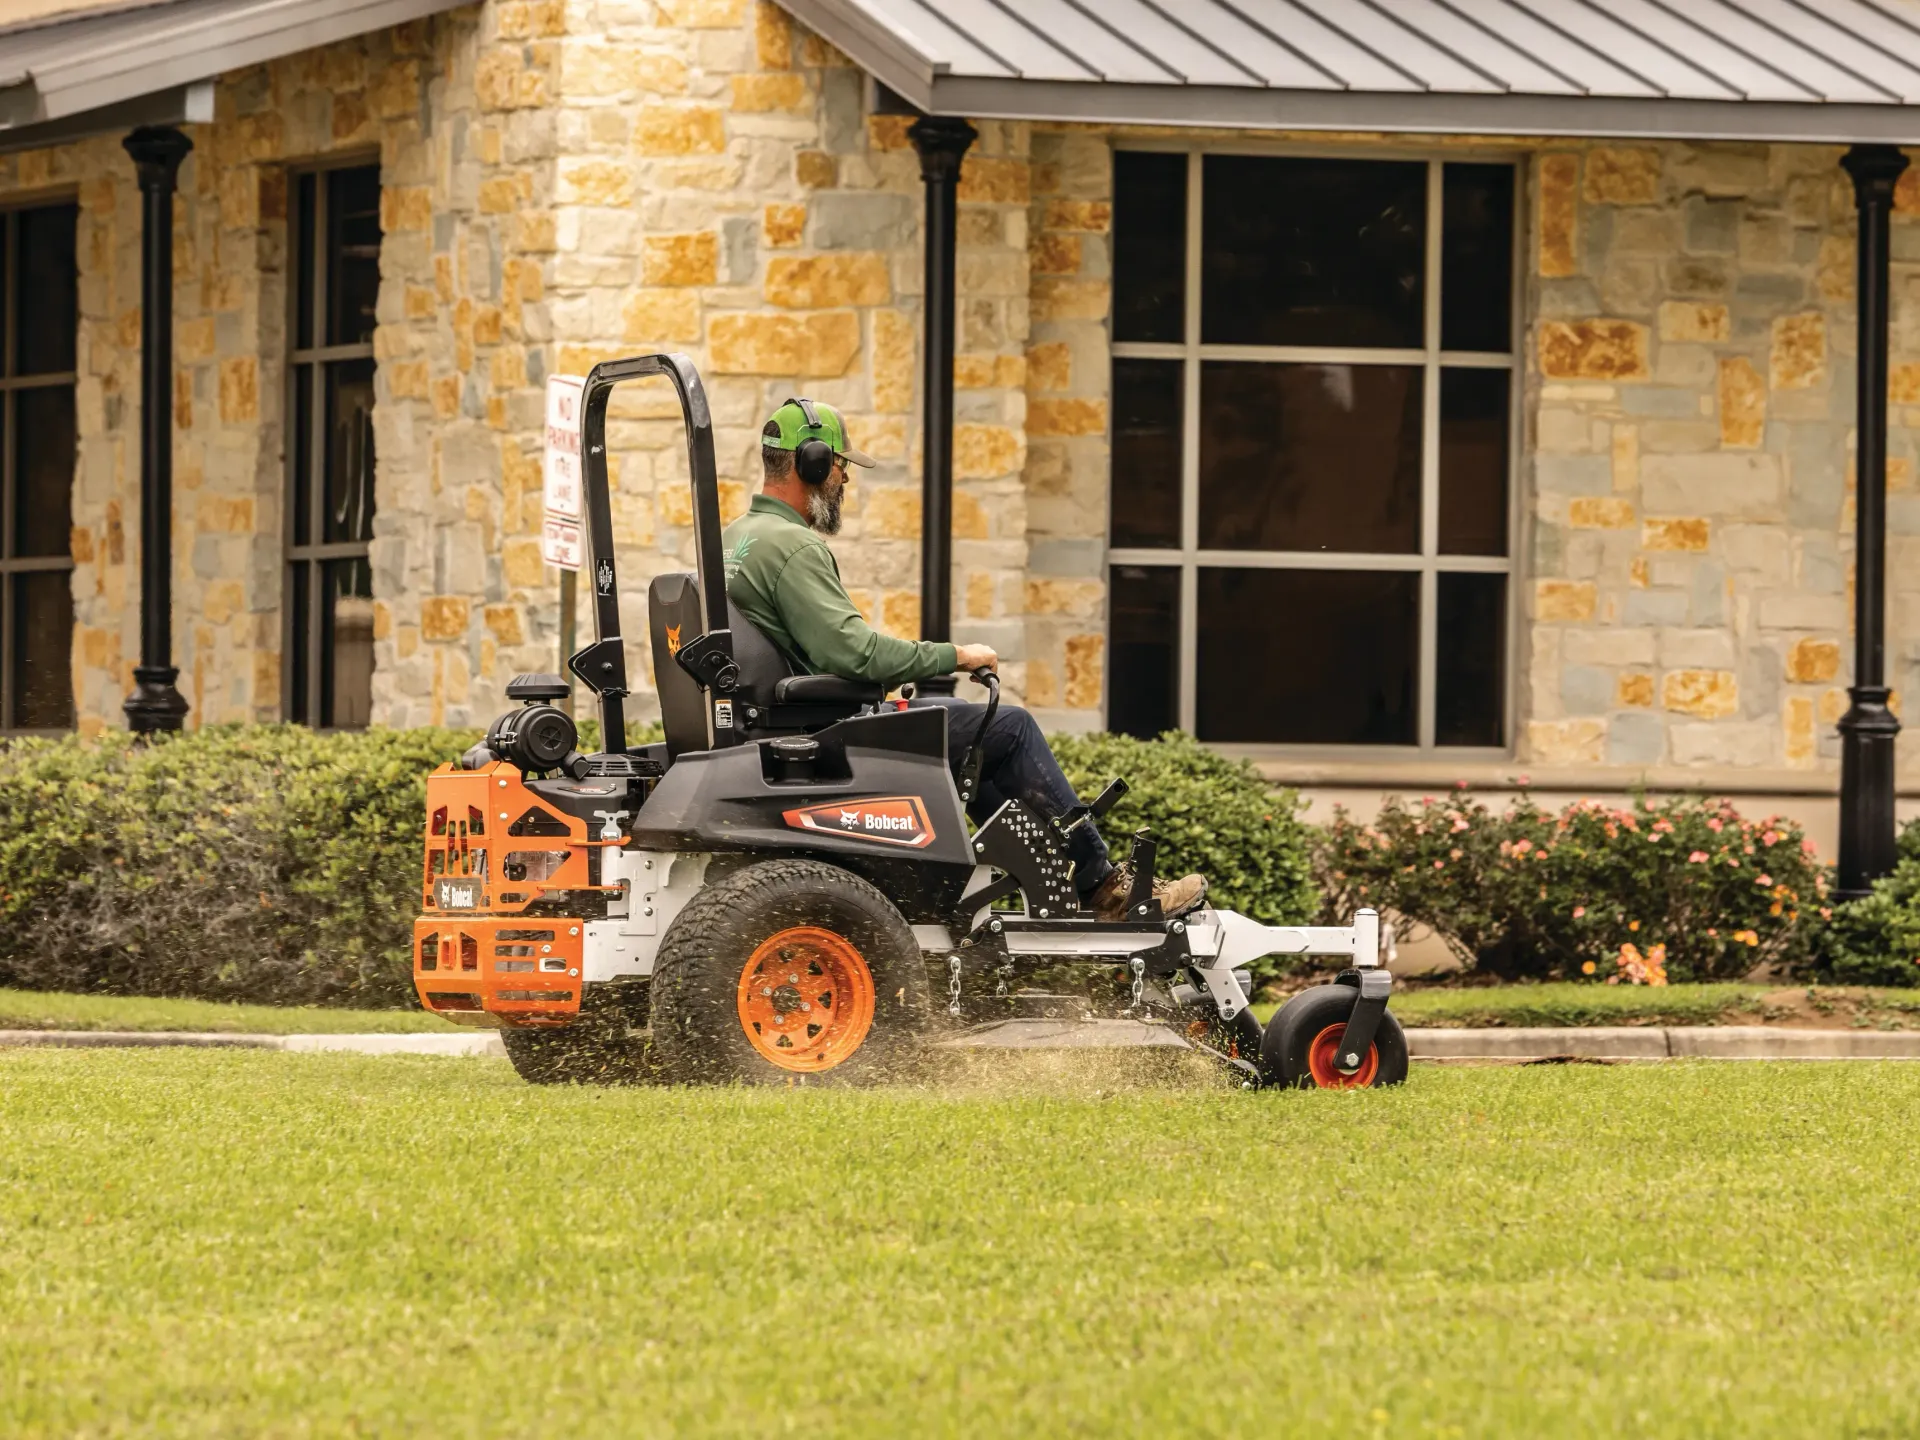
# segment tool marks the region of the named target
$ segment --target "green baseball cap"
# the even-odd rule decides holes
[[[847,438],[844,419],[836,408],[821,402],[790,399],[774,411],[762,429],[763,445],[792,452],[809,439],[823,441],[850,464],[871,468],[876,464],[871,457],[851,447]],[[814,419],[808,417],[809,408]]]

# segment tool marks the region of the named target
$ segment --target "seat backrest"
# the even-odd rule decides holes
[[[673,659],[683,642],[693,640],[704,631],[696,576],[685,572],[657,575],[649,585],[648,606],[650,641],[654,673],[669,759],[676,758],[684,751],[708,749],[706,706],[698,682]]]
[[[699,685],[673,658],[682,644],[703,633],[703,621],[695,575],[674,572],[656,577],[649,587],[649,618],[652,655],[669,757],[707,748],[706,711]],[[728,612],[735,662],[741,674],[735,699],[766,714],[773,707],[777,683],[796,672],[790,661],[728,600]]]

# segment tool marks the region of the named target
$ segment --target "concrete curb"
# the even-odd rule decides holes
[[[506,1052],[497,1032],[473,1031],[449,1034],[414,1033],[272,1035],[216,1032],[153,1032],[0,1030],[0,1046],[59,1048],[147,1047],[249,1048],[295,1052],[333,1051],[366,1054],[405,1054],[504,1057]]]
[[[1870,1030],[1800,1030],[1754,1026],[1748,1027],[1648,1027],[1406,1028],[1410,1054],[1413,1059],[1526,1061],[1564,1056],[1608,1060],[1660,1060],[1674,1058],[1755,1059],[1920,1059],[1920,1032],[1886,1032]]]

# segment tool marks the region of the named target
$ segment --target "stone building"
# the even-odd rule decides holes
[[[142,207],[127,127],[168,122],[188,138],[172,220],[172,655],[191,725],[285,717],[321,724],[485,723],[512,672],[556,667],[560,587],[539,546],[544,381],[628,353],[687,350],[711,388],[727,514],[753,491],[760,419],[792,392],[839,404],[880,468],[859,478],[838,552],[855,599],[884,630],[918,633],[924,192],[908,99],[976,120],[959,184],[952,628],[1001,650],[1013,690],[1052,727],[1181,728],[1257,756],[1274,777],[1361,791],[1532,776],[1550,790],[1696,785],[1789,798],[1815,818],[1834,788],[1853,649],[1856,236],[1846,143],[1920,138],[1920,71],[1895,58],[1920,42],[1905,0],[1772,36],[1802,48],[1795,79],[1749,35],[1569,36],[1475,32],[1525,74],[1495,96],[1461,42],[1320,2],[1295,17],[1306,39],[1243,19],[1235,44],[1139,15],[1139,34],[1045,3],[1026,26],[988,0],[972,33],[894,0],[500,0],[265,7],[256,0],[7,0],[0,57],[16,60],[0,174],[5,276],[4,728],[119,726],[140,646]],[[1911,694],[1920,659],[1920,176],[1908,170],[1893,196],[1888,683]],[[651,575],[690,564],[685,458],[671,395],[636,386],[617,394],[610,436],[631,633]],[[1348,56],[1345,86],[1253,78],[1297,53]],[[1673,108],[1601,110],[1610,75]],[[1017,40],[1058,60],[1019,72],[1004,58]],[[1094,101],[1133,88],[1118,119]]]

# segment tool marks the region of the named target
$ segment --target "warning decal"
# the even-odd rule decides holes
[[[914,796],[896,796],[838,802],[785,811],[783,819],[791,827],[844,837],[920,849],[931,843],[935,837],[922,801]]]

